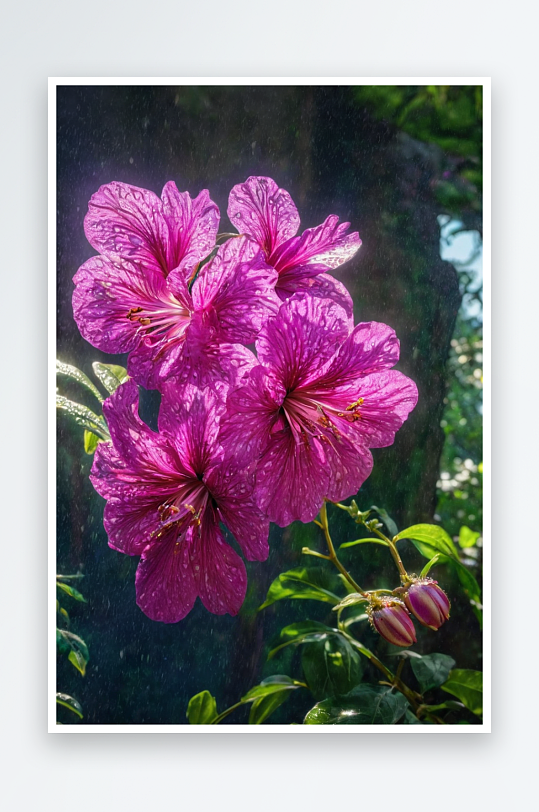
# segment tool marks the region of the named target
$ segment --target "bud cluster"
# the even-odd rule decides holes
[[[404,587],[397,590],[403,597],[381,597],[372,595],[367,611],[371,624],[383,638],[394,645],[405,647],[416,642],[415,630],[411,614],[424,626],[436,630],[449,618],[450,603],[446,594],[438,585],[436,581],[428,578],[414,578]]]

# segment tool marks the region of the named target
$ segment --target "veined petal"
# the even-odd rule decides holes
[[[179,266],[190,267],[208,255],[214,246],[218,229],[220,216],[218,207],[210,198],[208,190],[202,190],[196,198],[192,200],[188,192],[179,192],[175,183],[170,180],[165,186],[162,193],[163,209],[163,215],[167,225],[169,234],[167,260],[167,266],[170,271]]]
[[[269,521],[258,508],[253,498],[254,482],[253,477],[248,475],[236,465],[231,462],[230,458],[223,460],[210,473],[205,482],[216,503],[220,519],[234,536],[247,560],[265,561],[269,552],[268,540]]]
[[[255,495],[259,506],[267,515],[270,520],[283,527],[294,521],[310,522],[315,518],[321,507],[328,488],[330,474],[325,449],[319,440],[305,433],[298,442],[290,430],[287,428],[272,435],[257,467]]]
[[[225,409],[224,396],[220,396],[208,388],[201,390],[190,384],[179,385],[175,380],[165,383],[158,419],[159,431],[175,449],[184,466],[201,478],[207,470],[222,458],[222,449],[218,441],[220,419]]]
[[[322,266],[314,265],[305,267],[304,269],[314,269],[316,276],[309,273],[297,275],[295,271],[287,272],[279,276],[275,290],[281,300],[286,300],[296,293],[305,292],[318,299],[328,299],[343,308],[349,318],[349,329],[353,329],[353,301],[345,286],[338,280],[332,276],[323,272]]]
[[[358,443],[353,443],[343,435],[338,436],[325,432],[328,439],[324,447],[328,463],[330,474],[328,486],[325,497],[332,501],[340,501],[356,494],[362,485],[372,472],[373,462],[372,456],[369,450]]]
[[[287,391],[302,385],[316,377],[318,371],[335,353],[348,335],[350,327],[349,318],[343,309],[329,300],[320,300],[305,294],[298,294],[281,305],[278,315],[269,321],[262,329],[256,345],[259,359],[270,376],[281,383]]]
[[[136,573],[136,583],[137,604],[147,616],[153,620],[168,623],[174,623],[183,619],[191,610],[198,595],[190,559],[191,545],[189,532],[179,537],[172,527],[169,532],[158,541],[152,544],[144,551]]]
[[[245,567],[240,557],[225,541],[216,517],[211,509],[207,509],[202,516],[200,525],[192,529],[193,537],[193,569],[198,593],[204,605],[210,612],[220,615],[225,614],[236,615],[241,607],[246,594],[247,578]]]
[[[361,400],[357,407],[354,420],[344,428],[349,438],[357,438],[360,444],[373,448],[390,446],[394,441],[396,432],[402,425],[417,403],[418,395],[417,388],[414,382],[402,373],[394,370],[373,373],[357,381],[357,389],[351,395],[355,401]],[[343,423],[338,421],[339,428],[343,428]]]
[[[227,342],[248,344],[254,341],[261,327],[270,316],[275,315],[279,308],[280,302],[274,290],[277,277],[277,272],[267,264],[258,245],[247,237],[232,238],[219,248],[215,257],[202,268],[193,286],[192,293],[195,310],[207,312],[211,309],[215,315],[215,329],[220,340]]]
[[[163,213],[163,204],[159,197],[151,191],[119,182],[113,182],[102,186],[90,199],[88,212],[85,218],[84,225],[86,236],[92,247],[100,253],[116,255],[149,269],[166,274],[169,237],[168,227]]]
[[[172,447],[164,436],[151,430],[140,418],[138,414],[139,395],[137,386],[131,379],[119,386],[116,390],[103,404],[103,413],[107,422],[115,452],[126,464],[125,474],[133,474],[142,482],[148,482],[177,480],[183,475],[188,475],[188,470],[183,471]]]
[[[246,182],[233,187],[229,198],[228,215],[230,220],[240,233],[249,235],[261,246],[267,257],[284,241],[295,235],[299,227],[300,219],[296,207],[287,191],[279,188],[272,178],[251,175]]]
[[[109,546],[113,549],[128,555],[141,555],[145,548],[154,541],[159,529],[160,516],[158,510],[160,504],[170,495],[170,491],[160,491],[154,487],[125,483],[119,483],[115,495],[108,496],[104,511],[104,526],[109,539]],[[97,491],[95,474],[91,480]]]
[[[220,442],[227,451],[227,455],[232,455],[241,470],[246,470],[257,460],[260,453],[265,447],[285,396],[285,391],[282,387],[274,386],[272,381],[267,376],[262,366],[256,364],[247,376],[243,385],[231,390],[227,398],[226,412],[221,421]]]
[[[332,360],[322,372],[313,390],[320,391],[324,389],[338,395],[341,390],[353,384],[361,378],[376,372],[393,367],[399,360],[400,345],[396,335],[392,328],[385,324],[376,322],[370,322],[357,325]]]
[[[212,318],[206,319],[206,314],[195,313],[187,330],[181,354],[171,354],[164,360],[160,369],[156,388],[162,389],[166,380],[171,377],[175,378],[179,384],[190,383],[202,388],[215,385],[219,381],[231,387],[239,384],[256,362],[256,358],[252,352],[240,344],[222,343],[215,338],[216,330]]]
[[[306,229],[301,235],[292,238],[281,244],[275,249],[270,258],[270,263],[278,270],[280,274],[289,269],[299,269],[310,264],[321,265],[326,269],[335,269],[353,257],[361,245],[361,241],[357,232],[346,234],[351,223],[340,223],[337,215],[329,215],[324,223],[314,228]]]
[[[130,352],[138,343],[141,329],[139,321],[133,317],[136,307],[140,311],[153,307],[165,293],[165,280],[162,275],[151,270],[146,271],[129,262],[102,256],[96,256],[91,258],[80,267],[73,279],[76,286],[73,295],[73,306],[74,318],[83,337],[93,346],[110,353]]]

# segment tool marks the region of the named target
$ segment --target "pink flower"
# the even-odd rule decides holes
[[[219,208],[210,198],[208,191],[204,189],[193,201],[188,192],[180,193],[174,182],[170,181],[164,186],[161,199],[151,191],[119,182],[113,182],[102,186],[91,198],[84,224],[86,236],[93,248],[103,255],[127,260],[136,266],[152,272],[149,276],[166,277],[182,263],[188,268],[206,256],[215,244],[219,220]]]
[[[203,387],[216,378],[232,381],[253,362],[251,354],[240,345],[252,342],[265,319],[276,311],[279,303],[273,288],[278,274],[265,263],[260,249],[248,238],[233,239],[224,244],[196,276],[197,265],[214,247],[219,217],[218,210],[204,190],[193,202],[188,193],[180,193],[170,181],[164,188],[162,201],[151,192],[119,183],[104,185],[91,200],[85,222],[86,234],[92,245],[103,253],[85,262],[74,276],[73,308],[75,320],[84,338],[94,346],[108,353],[129,353],[128,370],[136,382],[147,388],[161,389],[165,380],[174,375]]]
[[[221,521],[234,535],[247,560],[265,560],[268,554],[268,522],[256,507],[252,497],[253,483],[229,464],[219,440],[219,425],[225,406],[217,394],[188,385],[181,387],[169,383],[165,388],[159,415],[159,432],[152,431],[138,417],[138,389],[132,381],[127,381],[104,403],[104,412],[113,442],[98,444],[90,478],[97,492],[106,499],[104,522],[111,548],[127,554],[141,556],[136,576],[137,605],[152,619],[170,623],[179,621],[189,613],[198,595],[209,612],[236,615],[245,596],[247,582],[245,567],[241,559],[226,542],[220,526]]]
[[[371,624],[385,640],[394,645],[404,647],[416,642],[416,636],[414,626],[410,616],[403,602],[395,598],[377,598],[367,609]]]
[[[333,301],[317,299],[305,294],[297,294],[282,305],[278,314],[262,328],[256,346],[260,364],[251,369],[243,385],[230,393],[227,403],[227,416],[221,441],[233,449],[244,466],[256,467],[256,497],[259,505],[272,521],[284,527],[294,520],[308,522],[315,518],[325,498],[336,502],[356,493],[372,470],[372,457],[369,448],[392,445],[397,431],[417,402],[417,389],[412,380],[391,368],[399,358],[399,344],[394,332],[386,325],[374,322],[359,324],[351,331],[347,313]]]
[[[263,249],[268,264],[275,268],[279,275],[275,290],[283,301],[298,290],[307,290],[314,296],[332,299],[341,305],[351,317],[353,310],[352,300],[343,285],[325,272],[336,268],[353,257],[362,243],[357,232],[347,234],[350,223],[338,224],[338,217],[332,214],[320,225],[315,228],[307,229],[300,235],[296,236],[300,223],[298,211],[288,192],[279,188],[272,178],[252,176],[244,183],[235,186],[230,193],[228,211],[229,218],[239,231],[252,237]]]
[[[429,578],[418,579],[411,584],[404,596],[404,600],[408,608],[421,624],[430,628],[436,630],[449,618],[450,602],[445,592],[438,586],[437,582]]]

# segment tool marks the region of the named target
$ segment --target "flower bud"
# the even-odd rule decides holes
[[[450,603],[446,594],[434,580],[428,578],[415,580],[408,589],[404,599],[407,607],[421,624],[436,631],[449,617]]]
[[[384,639],[396,646],[409,646],[416,641],[415,629],[411,618],[403,602],[395,598],[378,598],[366,609],[372,625]]]

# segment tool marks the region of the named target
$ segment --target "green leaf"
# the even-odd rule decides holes
[[[378,514],[381,520],[387,528],[392,538],[398,534],[398,528],[395,522],[389,515],[385,509],[381,509],[374,505],[369,510],[375,510]]]
[[[453,669],[449,675],[449,679],[440,687],[445,691],[457,697],[465,706],[468,710],[477,715],[481,715],[483,706],[483,677],[482,672],[464,669]]]
[[[86,643],[78,636],[66,630],[61,629],[57,629],[57,644],[60,652],[65,653],[69,652],[68,659],[84,677],[87,663],[89,660],[89,653]]]
[[[404,714],[408,706],[408,702],[403,695],[382,686],[359,685],[346,695],[320,702],[311,709],[305,717],[304,724],[396,724]]]
[[[286,675],[273,675],[263,680],[259,685],[250,689],[242,698],[241,702],[247,702],[283,691],[296,690],[302,684]]]
[[[77,590],[67,584],[61,582],[57,580],[56,585],[71,597],[78,601],[87,602],[83,595]]]
[[[291,696],[290,691],[282,690],[280,692],[261,697],[254,702],[251,706],[249,717],[249,724],[257,725],[262,723],[281,705]]]
[[[84,657],[80,650],[72,649],[68,655],[68,659],[82,675],[85,676],[87,661]]]
[[[422,723],[415,715],[413,712],[408,709],[407,709],[404,716],[403,724],[417,724],[421,725]]]
[[[435,653],[418,658],[414,658],[410,660],[411,666],[420,686],[421,694],[433,688],[439,687],[446,681],[451,670],[455,664],[455,660],[447,655],[439,653]]]
[[[452,700],[448,700],[442,703],[434,705],[426,705],[422,706],[424,710],[428,712],[432,712],[443,709],[460,710],[465,707],[463,703]]]
[[[188,704],[186,715],[190,724],[211,724],[217,716],[217,711],[216,700],[209,691],[204,690],[191,698]]]
[[[338,588],[339,582],[337,578],[320,567],[311,568],[298,568],[281,574],[274,580],[269,589],[266,600],[259,608],[259,611],[275,602],[286,598],[295,599],[312,599],[336,605],[340,601],[340,597],[331,590]]]
[[[105,422],[103,418],[97,415],[89,409],[81,404],[69,400],[61,395],[56,395],[56,406],[65,412],[74,419],[77,424],[90,431],[98,435],[104,440],[110,440],[110,436]]]
[[[302,655],[302,668],[309,687],[316,699],[320,699],[346,694],[360,682],[362,677],[362,664],[360,656],[351,646],[345,638],[336,633],[316,642],[310,642],[305,645]]]
[[[338,611],[350,606],[354,606],[363,603],[367,602],[368,604],[368,599],[367,599],[359,593],[353,592],[348,595],[335,606],[331,611]]]
[[[112,394],[120,385],[122,383],[128,379],[127,370],[119,365],[105,364],[98,362],[94,362],[92,365],[94,372],[96,376],[109,394]]]
[[[420,578],[425,578],[428,573],[433,566],[439,561],[442,556],[438,553],[432,558],[428,562],[422,570],[420,574]]]
[[[56,369],[57,373],[73,379],[90,391],[98,400],[101,404],[103,401],[103,397],[99,391],[93,383],[82,371],[75,367],[56,360]]]
[[[56,703],[67,708],[77,715],[82,720],[83,716],[82,708],[80,704],[76,699],[69,695],[62,693],[56,693]]]
[[[435,552],[440,552],[450,556],[454,556],[458,561],[458,552],[451,538],[443,528],[437,525],[425,524],[419,524],[410,527],[400,532],[394,539],[396,541],[403,539],[410,539],[424,543],[435,549]],[[432,554],[427,557],[432,557]]]
[[[272,646],[268,655],[268,660],[272,658],[278,651],[287,646],[293,644],[299,644],[306,640],[313,640],[318,639],[321,634],[333,632],[337,632],[337,630],[318,622],[312,621],[304,621],[288,625],[283,628],[274,642],[279,644]]]
[[[361,544],[370,543],[378,544],[387,547],[388,543],[381,539],[369,538],[363,538],[344,543],[340,545],[338,549],[343,549],[356,546]]]
[[[481,534],[480,532],[473,531],[466,526],[461,526],[459,533],[459,546],[462,548],[469,548],[473,547],[476,543]]]
[[[84,449],[87,454],[93,454],[95,451],[99,442],[100,442],[100,438],[95,434],[85,429],[84,432]]]

